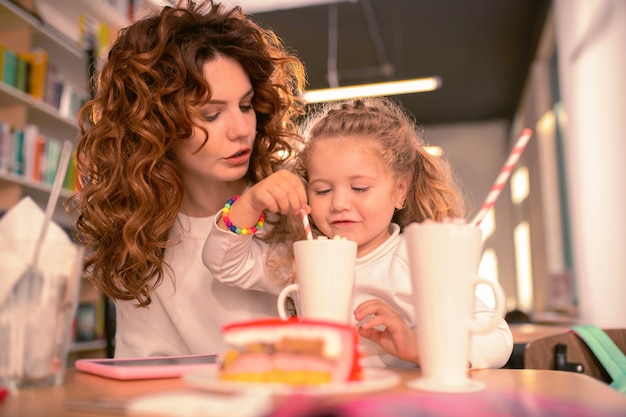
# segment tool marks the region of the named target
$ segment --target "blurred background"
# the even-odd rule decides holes
[[[626,327],[626,304],[622,299],[626,291],[626,165],[623,161],[626,151],[626,0],[224,0],[227,5],[238,5],[259,24],[273,29],[290,49],[304,61],[308,74],[307,91],[436,76],[440,82],[435,91],[390,95],[414,116],[429,146],[449,160],[464,188],[469,207],[468,219],[474,218],[521,131],[530,127],[534,133],[498,201],[482,223],[484,248],[479,274],[502,284],[507,296],[507,309],[538,322],[583,322],[609,327]],[[12,52],[46,51],[48,60],[46,77],[54,71],[56,87],[81,99],[88,95],[88,68],[104,55],[117,30],[144,13],[154,12],[179,0],[0,0],[0,43]],[[54,103],[2,80],[0,87],[0,122],[13,128],[36,127],[50,139],[76,137],[75,105],[58,97]],[[4,170],[0,159],[0,211],[8,209],[25,194],[44,206],[50,186]],[[54,219],[71,229],[72,223],[59,206]],[[62,196],[71,195],[72,180]],[[479,289],[487,304],[492,301]]]
[[[272,28],[306,64],[310,90],[436,76],[442,83],[435,91],[390,96],[408,109],[422,126],[428,145],[437,146],[452,164],[465,189],[470,209],[469,220],[476,214],[522,128],[529,127],[535,132],[500,198],[483,223],[484,252],[479,273],[502,284],[508,297],[508,311],[522,311],[535,321],[562,322],[577,320],[615,327],[626,325],[626,311],[617,294],[626,294],[626,242],[624,164],[617,159],[626,155],[623,136],[626,89],[626,2],[622,0],[560,0],[422,0],[284,1],[232,0],[262,25]]]

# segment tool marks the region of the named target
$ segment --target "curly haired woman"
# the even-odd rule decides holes
[[[274,33],[249,20],[237,6],[231,9],[210,1],[179,8],[166,7],[157,15],[144,17],[121,31],[99,73],[95,97],[82,108],[79,118],[81,133],[76,159],[83,188],[70,200],[70,208],[77,212],[77,239],[89,248],[85,271],[92,283],[115,302],[116,316],[115,357],[137,357],[209,353],[223,350],[220,329],[225,322],[276,315],[276,298],[266,293],[239,289],[217,282],[202,264],[202,249],[216,214],[232,197],[281,168],[293,153],[298,137],[292,120],[304,111],[299,95],[305,83],[302,62],[288,51]]]

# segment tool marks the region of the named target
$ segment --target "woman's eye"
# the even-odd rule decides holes
[[[241,104],[240,109],[243,112],[247,112],[253,110],[253,106],[251,105],[242,105]]]
[[[205,121],[210,122],[214,121],[218,118],[219,114],[220,113],[214,113],[216,114],[209,115],[205,115],[204,117]]]

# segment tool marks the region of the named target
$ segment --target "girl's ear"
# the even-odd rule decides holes
[[[404,208],[405,204],[406,197],[408,193],[409,183],[410,185],[410,180],[408,176],[398,179],[396,183],[395,191],[394,195],[395,199],[395,208],[399,210]]]

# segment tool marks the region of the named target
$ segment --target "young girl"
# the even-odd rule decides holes
[[[146,17],[121,30],[100,73],[95,98],[86,104],[80,115],[81,135],[77,152],[82,188],[70,203],[79,215],[76,225],[79,240],[91,250],[86,260],[86,273],[92,283],[115,302],[116,320],[115,357],[201,354],[224,351],[220,328],[230,321],[275,315],[276,297],[266,293],[238,289],[216,281],[201,262],[201,250],[213,224],[213,217],[229,198],[278,169],[293,152],[292,146],[299,138],[291,118],[303,112],[299,96],[305,83],[302,62],[287,52],[275,35],[246,18],[239,8],[227,9],[210,1],[199,5],[189,0],[183,8],[166,7],[157,15]]]
[[[386,99],[358,99],[328,106],[310,118],[305,127],[306,144],[297,157],[295,175],[282,171],[254,185],[222,215],[216,217],[217,226],[212,229],[204,249],[204,262],[218,280],[234,285],[277,293],[291,278],[291,268],[285,260],[290,260],[292,242],[304,238],[299,210],[310,210],[301,195],[302,177],[306,182],[313,228],[316,233],[332,237],[338,235],[358,243],[354,295],[354,320],[358,327],[365,353],[364,365],[401,365],[387,354],[411,364],[420,364],[416,345],[420,329],[415,329],[407,251],[401,231],[408,224],[427,220],[442,221],[447,218],[464,217],[464,206],[447,163],[427,153],[423,147],[412,119],[398,106]],[[471,364],[473,368],[499,367],[505,364],[512,352],[512,337],[506,322],[502,319],[497,329],[489,333],[473,336],[470,355]],[[229,224],[248,225],[264,210],[288,214],[264,239],[267,243],[230,232],[224,225],[225,213]],[[486,320],[494,312],[477,298],[475,316]]]

